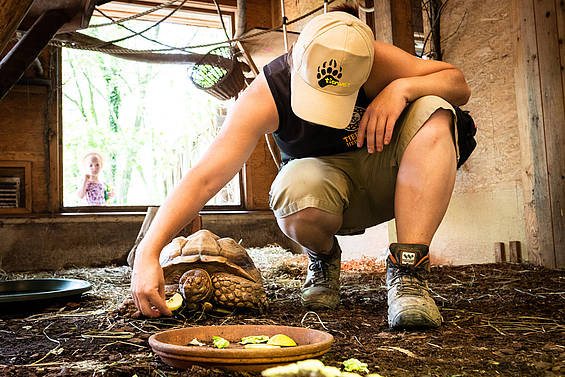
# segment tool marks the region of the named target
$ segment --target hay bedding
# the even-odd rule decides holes
[[[0,376],[255,376],[259,374],[226,372],[195,367],[187,371],[176,370],[165,365],[151,351],[146,340],[152,333],[169,328],[198,325],[243,324],[277,324],[309,327],[329,331],[336,339],[331,351],[320,359],[326,364],[339,367],[343,360],[354,357],[369,364],[369,369],[385,376],[518,376],[565,376],[565,273],[526,265],[499,264],[433,268],[430,283],[445,320],[441,329],[418,332],[390,332],[386,323],[386,294],[383,266],[371,259],[344,263],[342,278],[341,306],[337,310],[315,312],[304,310],[297,305],[300,286],[306,265],[303,256],[295,256],[277,247],[248,250],[264,275],[271,309],[267,314],[235,313],[223,316],[212,316],[199,313],[171,318],[149,319],[130,319],[117,314],[115,310],[128,294],[130,272],[127,267],[112,267],[68,270],[55,273],[1,274],[0,279],[43,277],[69,277],[89,280],[94,287],[77,302],[56,302],[49,306],[32,308],[18,307],[0,309]]]

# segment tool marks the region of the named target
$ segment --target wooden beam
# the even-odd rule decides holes
[[[412,6],[410,0],[374,0],[373,22],[375,35],[376,40],[395,45],[396,46],[411,54],[415,54],[414,35],[412,20]]]
[[[494,250],[495,262],[498,263],[503,263],[506,261],[505,250],[505,244],[502,242],[495,242],[494,245]]]
[[[375,37],[376,40],[390,44],[394,44],[393,41],[393,32],[391,8],[391,0],[374,0],[373,3],[374,4],[373,21]]]
[[[0,54],[2,53],[8,42],[12,37],[23,19],[29,10],[34,0],[0,0]]]
[[[0,62],[0,101],[12,87],[23,75],[25,71],[64,23],[68,21],[70,17],[65,11],[59,10],[48,11],[38,18],[29,31],[23,37]]]
[[[59,93],[62,86],[61,79],[61,63],[62,49],[53,47],[49,49],[49,67],[52,67],[49,73],[49,80],[50,84],[48,88],[46,119],[45,131],[48,144],[48,148],[46,161],[48,161],[48,176],[46,177],[48,184],[48,208],[49,212],[54,213],[60,212],[63,204],[63,171],[61,162],[62,154],[62,97]]]
[[[415,54],[414,31],[412,17],[412,4],[410,0],[391,0],[392,30],[393,44],[396,46],[413,55]]]
[[[533,264],[549,267],[555,267],[555,245],[553,235],[553,228],[550,192],[546,153],[546,133],[540,77],[540,67],[533,0],[512,0],[512,6],[514,23],[516,27],[515,49],[515,87],[521,154],[522,183],[523,187],[526,241],[528,253],[528,261]]]
[[[509,241],[509,261],[512,263],[520,263],[522,262],[521,251],[521,246],[520,241]]]
[[[551,218],[553,234],[554,249],[547,251],[548,267],[565,267],[565,100],[563,92],[562,73],[564,62],[560,60],[560,45],[557,27],[557,17],[556,0],[535,0],[534,6],[541,90],[544,126],[546,138],[545,142],[547,161],[548,180],[551,208]],[[553,260],[551,262],[551,254],[553,254]]]

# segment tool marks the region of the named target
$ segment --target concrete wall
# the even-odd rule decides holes
[[[502,0],[497,2],[474,0],[451,0],[441,18],[442,47],[444,60],[457,66],[463,71],[472,91],[471,99],[464,108],[470,111],[478,127],[477,148],[467,163],[458,171],[454,193],[449,208],[432,244],[433,255],[436,262],[444,264],[487,263],[494,262],[493,242],[505,242],[508,248],[508,241],[521,241],[523,257],[527,257],[523,197],[522,190],[519,133],[515,93],[513,39],[515,35],[511,11],[512,0]]]
[[[19,271],[55,270],[63,268],[95,266],[102,266],[110,264],[125,264],[127,256],[135,241],[144,218],[144,214],[130,214],[62,215],[51,217],[17,218],[0,218],[0,269],[8,272]],[[264,211],[251,213],[244,212],[228,214],[206,213],[202,214],[202,227],[211,231],[222,237],[230,237],[239,242],[245,247],[262,247],[269,244],[277,244],[288,249],[298,250],[293,242],[281,233],[271,212]],[[181,231],[179,235],[188,235],[188,231]]]

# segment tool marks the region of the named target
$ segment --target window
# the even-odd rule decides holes
[[[84,156],[93,150],[103,155],[103,163],[99,177],[106,206],[136,206],[159,205],[187,171],[194,166],[221,128],[224,118],[233,101],[221,101],[194,87],[189,77],[188,65],[150,64],[121,59],[103,53],[63,48],[62,63],[63,83],[62,87],[63,149],[63,207],[71,207],[88,205],[78,194],[85,178]],[[152,39],[171,46],[186,46],[226,40],[223,29],[164,22],[143,34]],[[240,180],[239,174],[207,204],[241,206]],[[115,25],[87,30],[86,34],[106,41],[118,39],[130,33]],[[138,36],[116,44],[133,49],[154,49],[163,47]],[[155,23],[146,21],[127,21],[129,29],[140,31]],[[90,24],[100,24],[108,20],[94,16]],[[225,17],[227,28],[231,30],[231,18]],[[204,54],[213,47],[193,51]]]

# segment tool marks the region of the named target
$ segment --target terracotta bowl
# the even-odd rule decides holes
[[[226,326],[209,326],[185,328],[165,331],[152,335],[149,339],[149,343],[153,350],[165,363],[178,368],[186,369],[194,365],[206,367],[217,367],[232,370],[261,371],[273,366],[286,364],[301,360],[318,357],[329,350],[333,341],[333,336],[325,332],[299,327],[264,325],[230,325]],[[284,334],[294,339],[298,346],[269,349],[245,349],[239,342],[243,336],[262,335],[272,336],[276,334]],[[211,346],[213,336],[220,336],[231,342],[227,348],[219,349]],[[195,337],[201,342],[206,343],[206,346],[194,346],[189,344]]]

